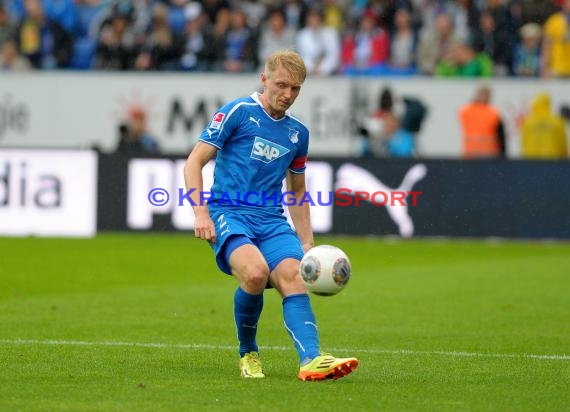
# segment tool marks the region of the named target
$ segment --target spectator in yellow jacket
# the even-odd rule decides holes
[[[544,28],[544,38],[542,50],[542,73],[543,77],[570,77],[570,0],[561,0],[561,11],[551,15],[545,23]]]
[[[522,154],[524,158],[531,159],[564,159],[568,158],[568,154],[566,136],[566,126],[563,118],[555,114],[551,110],[551,103],[550,96],[544,92],[535,97],[530,113],[525,119],[522,126]]]

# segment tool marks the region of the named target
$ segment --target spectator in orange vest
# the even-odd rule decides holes
[[[473,101],[461,107],[459,114],[460,121],[463,132],[463,148],[462,153],[464,158],[494,158],[505,157],[505,133],[503,123],[499,111],[490,104],[491,96],[491,89],[487,86],[481,86],[477,90]]]

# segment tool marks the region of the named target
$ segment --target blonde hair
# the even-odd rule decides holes
[[[307,74],[307,70],[303,60],[299,54],[291,50],[285,50],[272,53],[267,59],[265,65],[265,71],[268,76],[280,67],[283,67],[291,76],[294,81],[300,84],[304,82]]]

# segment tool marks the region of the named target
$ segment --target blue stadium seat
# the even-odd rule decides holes
[[[24,1],[22,0],[14,0],[10,1],[5,1],[3,2],[4,6],[8,11],[9,15],[13,17],[14,19],[18,21],[22,19],[23,18],[25,14]]]
[[[185,13],[184,8],[176,7],[169,7],[169,13],[168,17],[170,26],[174,34],[179,34],[183,32],[185,27],[186,21]]]
[[[87,37],[76,38],[74,45],[73,55],[71,61],[70,67],[73,69],[82,70],[87,70],[91,68],[92,59],[98,42]]]
[[[77,5],[77,35],[83,37],[88,36],[90,26],[93,20],[100,10],[100,6]]]
[[[407,68],[394,68],[389,66],[385,64],[379,64],[372,67],[362,69],[352,66],[347,66],[342,69],[342,74],[349,76],[404,76],[412,76],[418,73],[414,65]]]

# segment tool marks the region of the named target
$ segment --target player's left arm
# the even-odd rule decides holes
[[[306,192],[305,173],[294,173],[288,170],[286,179],[287,187],[287,191],[292,192],[295,199],[288,208],[292,220],[297,233],[301,241],[304,252],[306,252],[314,246],[314,239],[310,219],[310,215],[309,202],[305,201],[301,203],[301,200]]]

